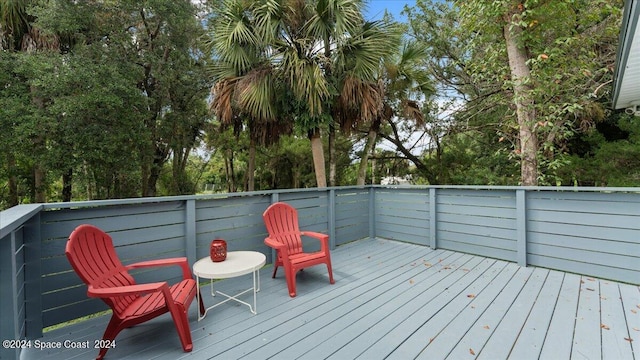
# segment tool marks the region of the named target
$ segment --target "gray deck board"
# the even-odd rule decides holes
[[[631,346],[636,359],[640,359],[640,287],[636,286],[626,286],[620,285],[619,288],[621,295],[622,304],[625,317],[627,320],[627,324],[629,337],[626,339],[630,339],[629,344]]]
[[[536,299],[544,284],[548,271],[540,268],[536,268],[526,282],[495,329],[488,341],[479,354],[478,358],[483,359],[502,359],[507,358],[512,350],[513,344],[519,339],[523,324],[525,324]],[[477,353],[480,350],[473,350]]]
[[[555,306],[551,321],[546,331],[546,337],[540,355],[540,359],[549,359],[556,357],[562,359],[566,359],[570,358],[572,349],[572,337],[566,334],[573,334],[575,325],[578,302],[578,296],[580,285],[581,277],[574,274],[564,274],[562,285],[558,296],[555,300]]]
[[[599,282],[592,278],[583,278],[581,282],[574,334],[574,349],[571,355],[571,359],[588,359],[595,354],[601,354],[601,350],[600,331],[601,327],[600,316],[600,295]]]
[[[510,356],[516,359],[538,359],[543,344],[550,324],[558,295],[560,291],[563,279],[563,273],[555,271],[550,271],[547,275],[544,284],[535,301],[524,325],[520,332],[512,350]]]
[[[509,280],[513,275],[517,266],[514,264],[508,264],[505,262],[499,261],[494,264],[488,272],[484,274],[487,278],[482,285],[486,285],[482,289],[476,288],[470,288],[466,293],[466,302],[464,297],[458,296],[458,303],[452,302],[449,304],[455,317],[449,324],[439,329],[434,329],[433,332],[439,332],[436,336],[431,335],[429,339],[428,347],[425,348],[419,356],[423,358],[445,358],[452,352],[454,348],[472,329],[476,329],[487,332],[478,321],[491,304],[493,300],[502,289],[500,286],[494,286],[498,283],[503,283]],[[455,306],[460,306],[461,311],[455,311]]]
[[[610,324],[621,324],[625,323],[624,316],[624,309],[620,301],[621,296],[618,284],[609,282],[601,282],[601,317],[602,351],[603,359],[614,359],[629,358],[633,355],[630,341],[623,340],[630,337],[629,332],[627,327],[617,327],[612,328]]]
[[[271,279],[272,268],[268,266],[261,270],[261,290],[258,294],[257,315],[252,315],[244,305],[226,304],[210,312],[203,321],[197,322],[195,305],[191,309],[191,326],[194,348],[191,353],[184,353],[169,314],[121,332],[116,339],[117,347],[107,352],[107,359],[370,359],[478,359],[640,359],[640,290],[637,286],[534,267],[523,268],[509,262],[381,239],[366,239],[342,245],[332,252],[335,284],[329,286],[325,266],[306,269],[298,275],[298,297],[289,298],[281,269],[276,279]],[[79,341],[100,339],[109,316],[102,316],[47,333],[41,341]],[[95,357],[98,351],[69,349],[36,351],[32,349],[23,353],[23,359],[85,359]],[[232,293],[250,286],[250,276],[215,282],[215,289]],[[207,306],[213,301],[205,287],[203,295]]]

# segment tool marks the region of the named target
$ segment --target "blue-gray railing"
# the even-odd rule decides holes
[[[110,234],[124,263],[166,257],[185,256],[192,262],[207,255],[210,241],[215,238],[227,239],[229,250],[249,249],[265,253],[271,262],[272,252],[262,243],[266,234],[261,215],[270,204],[277,201],[289,202],[298,209],[302,228],[329,233],[332,247],[359,239],[379,237],[486,256],[516,262],[522,266],[533,265],[636,284],[640,284],[640,188],[607,188],[481,187],[462,186],[398,187],[366,186],[207,195],[22,205],[0,213],[0,334],[2,340],[39,338],[46,327],[105,310],[105,305],[98,300],[86,298],[86,288],[72,270],[63,253],[67,237],[81,223],[92,223]],[[134,275],[140,282],[180,278],[179,269],[163,268],[159,270],[138,272]],[[18,358],[20,350],[2,347],[0,351],[0,359]]]

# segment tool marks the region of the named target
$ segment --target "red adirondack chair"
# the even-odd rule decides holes
[[[170,311],[184,351],[189,353],[193,348],[188,318],[188,309],[196,293],[196,284],[191,274],[186,257],[147,261],[124,266],[118,258],[110,236],[95,226],[85,224],[79,226],[72,232],[66,245],[65,253],[74,270],[88,286],[87,296],[101,298],[113,311],[111,319],[104,333],[103,338],[105,344],[111,343],[122,329],[132,327]],[[169,286],[167,282],[157,282],[138,285],[129,273],[130,269],[171,265],[180,266],[182,270],[183,280],[175,285]],[[102,359],[110,347],[100,349],[97,359]],[[204,308],[201,302],[199,311],[204,312]]]
[[[332,285],[334,282],[328,241],[330,236],[321,233],[308,231],[300,231],[299,227],[297,211],[291,205],[281,202],[277,202],[268,207],[263,214],[263,218],[269,235],[264,241],[266,245],[277,250],[277,258],[274,264],[273,278],[275,278],[278,267],[282,265],[285,269],[285,275],[290,297],[296,297],[296,275],[298,271],[308,267],[325,263],[328,269],[329,280]],[[320,251],[309,253],[303,251],[302,236],[308,236],[319,240],[321,245]]]

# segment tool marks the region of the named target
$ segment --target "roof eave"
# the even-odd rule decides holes
[[[640,30],[638,23],[640,18],[640,6],[638,6],[638,0],[625,1],[624,11],[616,62],[616,68],[614,76],[612,105],[613,104],[614,109],[631,109],[627,111],[634,114],[640,106],[640,34],[637,34]]]

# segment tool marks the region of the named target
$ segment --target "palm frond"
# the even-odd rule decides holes
[[[255,68],[241,78],[238,83],[238,105],[253,117],[259,120],[269,120],[276,117],[276,112],[274,106],[274,80],[272,70],[270,67]]]
[[[373,83],[374,82],[363,81],[357,77],[349,76],[344,80],[338,102],[339,123],[342,129],[347,132],[356,127],[362,122],[372,121],[382,115],[383,105],[383,86],[381,82]]]
[[[10,38],[13,40],[20,40],[24,34],[28,32],[30,24],[27,18],[26,10],[30,2],[23,0],[6,0],[0,2],[0,36]]]
[[[399,33],[396,25],[380,21],[364,23],[360,29],[349,36],[341,47],[337,48],[335,52],[336,58],[336,62],[342,71],[349,71],[364,79],[374,81],[378,74],[381,64],[395,52],[399,44]]]
[[[405,118],[414,120],[415,124],[418,126],[422,126],[424,123],[424,116],[417,101],[410,100],[406,100],[402,102],[403,115]]]
[[[331,38],[338,39],[351,32],[361,26],[363,22],[362,13],[364,5],[362,0],[317,0],[315,5],[311,10],[311,15],[309,20],[305,27],[305,32],[314,38],[321,39]]]
[[[249,3],[245,0],[225,0],[221,7],[215,9],[212,18],[212,22],[210,34],[210,39],[207,44],[208,48],[213,52],[213,56],[220,61],[225,62],[233,66],[238,73],[246,73],[256,61],[260,40],[256,36],[249,14],[245,8]]]
[[[302,57],[300,55],[295,48],[287,48],[282,55],[282,72],[288,77],[287,80],[294,93],[299,99],[304,100],[307,104],[312,116],[319,115],[322,111],[323,102],[327,100],[330,95],[327,80],[323,71],[319,64]]]
[[[211,96],[212,100],[209,108],[223,124],[230,124],[234,118],[233,103],[234,93],[236,82],[235,80],[223,80],[216,83],[211,90]]]

